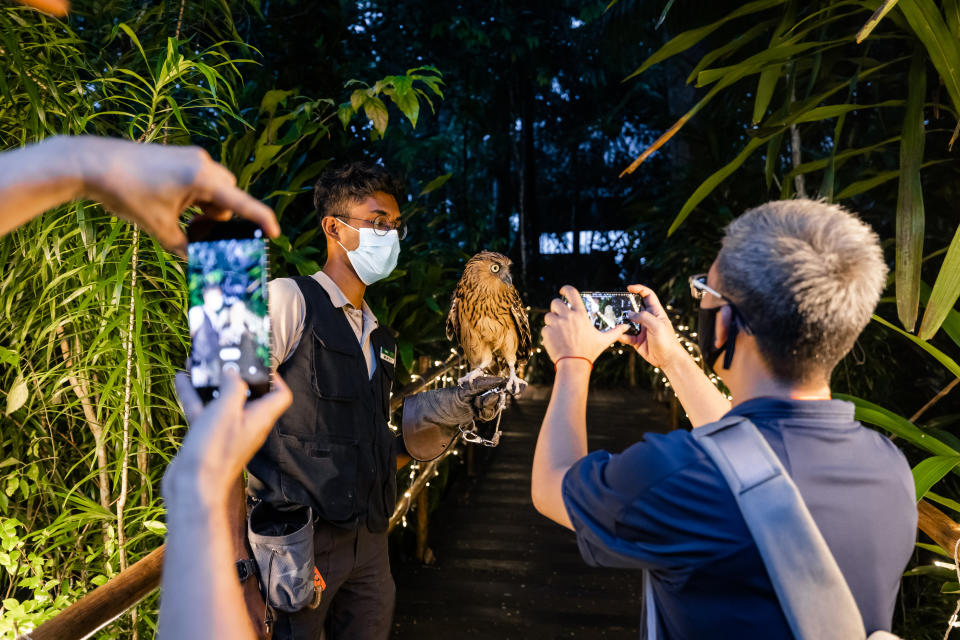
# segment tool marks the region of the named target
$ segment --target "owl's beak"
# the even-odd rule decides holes
[[[509,286],[512,286],[512,280],[511,276],[509,272],[504,269],[501,273],[501,280]]]

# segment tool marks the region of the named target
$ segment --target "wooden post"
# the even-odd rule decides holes
[[[637,386],[637,353],[635,349],[629,347],[628,356],[628,386],[632,388]]]
[[[416,511],[417,509],[416,552],[417,557],[422,563],[426,560],[428,536],[429,508],[429,497],[426,488],[417,495]]]
[[[29,633],[18,636],[18,640],[63,640],[85,638],[111,622],[148,595],[160,585],[165,546],[161,546],[101,586],[88,593],[51,619]]]

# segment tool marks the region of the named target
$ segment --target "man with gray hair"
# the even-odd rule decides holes
[[[581,554],[590,565],[648,569],[660,638],[791,638],[791,630],[757,546],[723,474],[691,431],[651,434],[621,453],[587,452],[585,411],[591,362],[616,339],[633,346],[642,357],[665,374],[696,429],[734,415],[752,421],[789,474],[850,588],[868,633],[890,629],[900,576],[913,550],[917,520],[913,479],[905,457],[888,439],[856,422],[852,403],[831,399],[830,374],[866,326],[884,288],[887,270],[877,236],[870,227],[839,206],[807,200],[769,202],[745,213],[727,228],[720,252],[707,274],[690,277],[691,294],[700,303],[698,337],[703,362],[721,378],[732,395],[728,401],[678,341],[670,321],[653,291],[639,284],[628,288],[643,297],[645,309],[631,318],[643,326],[638,336],[625,335],[626,325],[603,333],[595,329],[584,314],[577,291],[569,286],[560,290],[571,306],[556,298],[544,320],[543,344],[556,366],[554,389],[536,446],[531,495],[538,511],[576,532]]]

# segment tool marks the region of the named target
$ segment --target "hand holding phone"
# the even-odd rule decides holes
[[[217,397],[224,370],[235,370],[249,387],[251,398],[266,394],[270,386],[270,330],[267,294],[268,265],[265,241],[262,230],[251,222],[237,219],[219,223],[208,218],[200,218],[188,227],[188,274],[189,294],[188,317],[191,338],[190,377],[201,398],[206,402]]]

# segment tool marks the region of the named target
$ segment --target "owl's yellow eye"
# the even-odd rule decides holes
[[[500,268],[500,265],[496,264],[494,264],[491,266],[491,270],[494,274],[495,273],[499,272]]]

